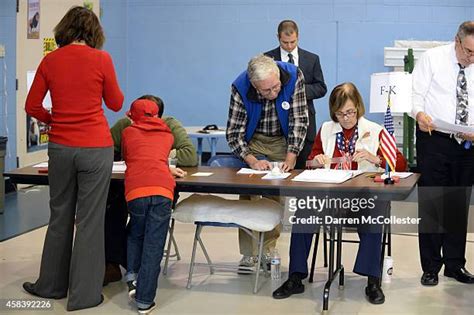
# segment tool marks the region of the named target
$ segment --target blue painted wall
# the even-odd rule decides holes
[[[5,58],[0,58],[0,135],[4,136],[8,136],[8,140],[5,161],[5,170],[16,168],[16,88],[15,90],[16,67],[16,0],[0,0],[0,44],[4,45],[6,53]],[[4,82],[6,77],[6,87]]]
[[[246,66],[247,61],[255,54],[277,47],[276,28],[280,20],[289,18],[298,22],[300,29],[300,46],[319,55],[329,91],[338,83],[352,80],[359,88],[368,104],[370,73],[392,70],[383,66],[383,47],[393,45],[393,41],[399,39],[430,40],[451,40],[462,20],[474,19],[474,0],[468,0],[113,0],[101,0],[102,21],[107,37],[105,48],[112,54],[121,86],[126,96],[125,108],[119,113],[107,112],[109,122],[113,123],[123,115],[132,100],[145,93],[157,94],[165,100],[166,114],[176,116],[185,125],[226,124],[229,100],[230,83]],[[15,31],[16,25],[15,0],[0,0],[0,42],[7,45],[8,116],[14,121],[15,92],[14,87],[15,59]],[[318,127],[328,118],[327,96],[316,102]],[[10,128],[9,149],[11,156],[7,158],[7,169],[15,166],[16,146],[14,142],[16,129]],[[0,122],[1,133],[5,133],[5,120],[3,116]],[[381,116],[370,116],[381,122]],[[220,146],[219,150],[225,150],[227,146]],[[0,69],[0,78],[4,70]]]
[[[474,19],[474,0],[288,0],[160,0],[123,0],[119,8],[114,0],[102,1],[104,26],[107,30],[111,28],[108,17],[113,14],[114,36],[107,47],[116,52],[115,62],[120,65],[119,76],[127,79],[125,87],[127,107],[133,99],[142,94],[151,93],[160,95],[166,103],[166,114],[175,116],[186,125],[226,124],[229,100],[230,83],[246,66],[247,61],[253,56],[277,46],[276,27],[281,19],[294,19],[300,26],[300,46],[319,55],[329,91],[337,84],[346,81],[352,81],[358,86],[367,104],[369,96],[370,74],[392,70],[383,66],[383,47],[392,46],[395,39],[430,40],[451,40],[462,20]],[[329,118],[326,97],[316,102],[317,126]],[[382,121],[382,115],[369,115],[373,120]],[[120,39],[125,39],[126,52]],[[219,150],[225,150],[226,146],[220,146]]]

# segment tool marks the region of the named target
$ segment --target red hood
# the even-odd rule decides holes
[[[150,131],[151,131],[171,132],[171,131],[165,122],[161,118],[151,117],[145,117],[134,123],[130,126],[141,130]]]

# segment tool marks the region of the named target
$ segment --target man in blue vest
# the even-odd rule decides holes
[[[280,169],[285,172],[294,169],[297,157],[303,147],[308,125],[308,113],[303,74],[295,65],[278,61],[263,55],[258,55],[249,61],[247,70],[241,73],[232,84],[229,114],[226,135],[229,146],[234,154],[254,170],[269,170],[271,166],[270,161],[282,162]],[[255,264],[257,251],[256,242],[245,232],[239,231],[240,252],[243,256],[240,265],[246,267],[251,267]],[[264,253],[269,254],[275,247],[276,241],[280,234],[281,225],[265,234]]]

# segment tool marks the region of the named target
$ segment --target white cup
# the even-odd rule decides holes
[[[393,258],[390,256],[385,256],[383,265],[382,276],[382,281],[385,283],[390,283],[392,278],[393,270]]]
[[[177,162],[178,162],[177,158],[168,158],[168,163],[170,168],[176,168],[177,166]]]
[[[274,175],[280,175],[282,172],[281,168],[282,162],[270,162],[271,166],[271,174]]]

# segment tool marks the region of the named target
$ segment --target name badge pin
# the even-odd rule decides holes
[[[284,110],[288,110],[290,109],[290,105],[289,102],[285,101],[281,103],[281,105]]]

